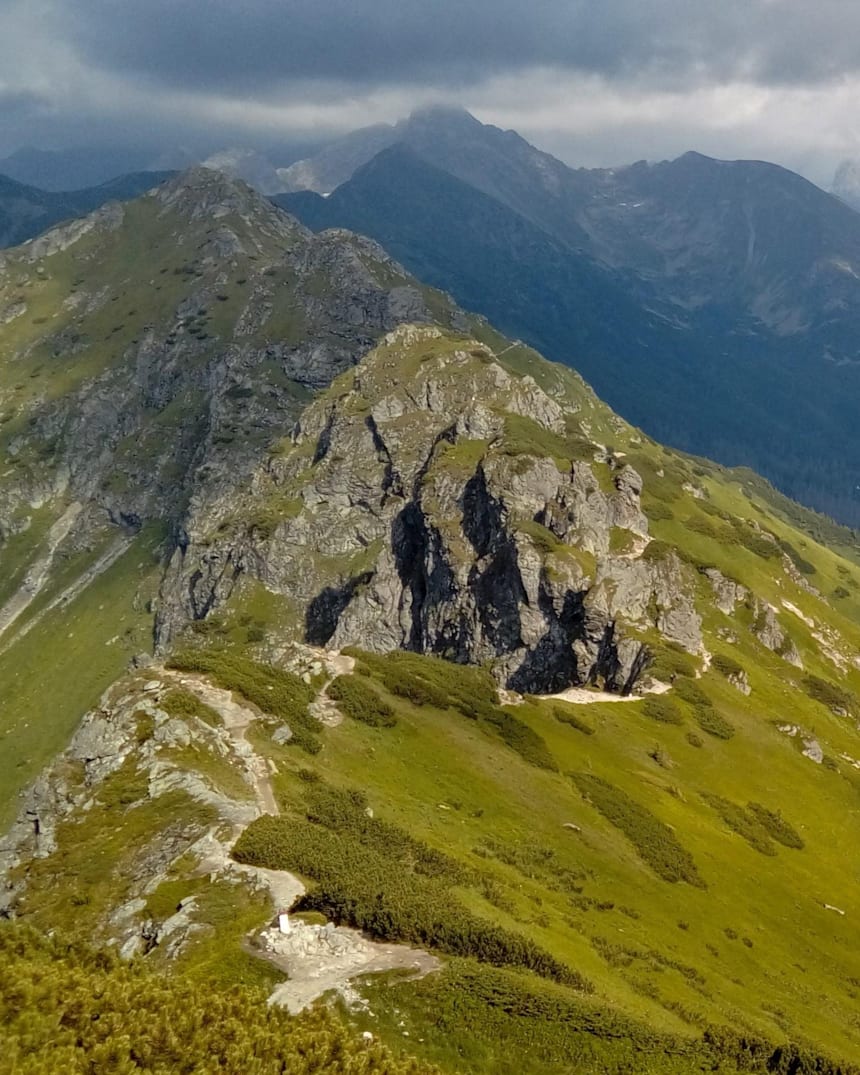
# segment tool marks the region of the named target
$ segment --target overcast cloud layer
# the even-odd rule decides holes
[[[641,158],[662,159],[692,148],[717,156],[771,158],[826,184],[839,158],[860,155],[860,8],[843,0],[710,0],[242,0],[0,0],[0,156],[24,145],[51,147],[110,142],[143,145],[154,152],[182,144],[208,149],[234,143],[258,146],[329,137],[369,123],[395,120],[413,107],[435,101],[463,104],[483,120],[514,128],[574,165],[615,164]]]

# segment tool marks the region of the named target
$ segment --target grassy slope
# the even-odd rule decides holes
[[[850,873],[844,869],[857,839],[856,804],[859,773],[839,755],[860,756],[860,740],[853,719],[837,715],[810,696],[804,680],[810,672],[860,695],[860,673],[850,660],[860,649],[858,573],[850,532],[838,531],[840,554],[813,539],[821,520],[772,497],[764,482],[748,486],[748,476],[665,450],[615,418],[574,376],[541,364],[524,348],[516,348],[502,359],[513,372],[527,372],[579,408],[578,424],[643,473],[653,537],[681,549],[695,567],[715,566],[776,607],[780,624],[798,648],[805,666],[798,670],[762,646],[750,631],[753,615],[742,603],[730,617],[715,609],[710,583],[700,574],[696,583],[708,650],[741,663],[753,689],[747,698],[712,668],[697,683],[736,734],[726,741],[702,733],[689,706],[680,702],[683,725],[666,725],[646,716],[644,703],[597,704],[578,712],[598,727],[591,738],[532,710],[528,721],[543,735],[558,762],[558,775],[533,768],[455,713],[414,708],[391,697],[400,719],[395,729],[378,730],[351,721],[324,734],[324,749],[312,765],[331,783],[364,788],[375,814],[456,855],[505,887],[511,910],[488,904],[471,888],[460,894],[466,905],[512,929],[519,929],[590,978],[610,1005],[668,1033],[690,1033],[708,1023],[728,1024],[770,1037],[798,1036],[855,1061],[860,1054],[860,1035],[853,1011],[860,979],[852,922],[859,910]],[[623,835],[584,800],[566,773],[591,772],[617,786],[667,824],[691,853],[708,889],[669,884],[656,878]],[[763,854],[731,829],[703,791],[745,808],[752,801],[784,815],[805,840],[803,851],[773,845],[774,854]],[[474,852],[487,844],[552,851],[555,862],[585,873],[582,898],[575,899],[497,859]],[[433,1036],[418,998],[423,987],[402,987],[399,1000],[375,995],[374,1007],[404,1005],[412,989],[416,1027],[435,1057],[452,1063],[461,1043],[445,1045],[451,1026]],[[798,586],[743,520],[753,520],[789,547],[822,597]],[[820,740],[829,763],[820,767],[800,754],[801,742],[778,731],[782,722],[795,723]],[[846,658],[845,668],[833,664],[816,634],[829,633]],[[300,785],[283,774],[281,788],[285,801],[300,810]],[[290,751],[268,747],[284,774],[301,764]],[[507,1071],[497,1055],[489,1068],[486,1054],[473,1070]],[[479,334],[498,351],[502,342],[486,327]],[[694,970],[699,979],[665,961]]]
[[[157,584],[156,548],[161,534],[145,530],[121,557],[69,604],[58,606],[0,655],[0,681],[3,685],[0,714],[0,827],[6,828],[17,812],[15,797],[65,746],[84,712],[96,703],[101,693],[122,673],[132,655],[152,648],[151,615],[144,609]],[[36,609],[31,609],[9,630],[9,637],[27,622]],[[48,584],[45,599],[63,587]]]
[[[860,756],[856,726],[807,696],[801,672],[762,647],[751,634],[745,609],[728,618],[714,609],[708,582],[697,583],[709,650],[738,659],[749,675],[753,693],[745,698],[713,670],[699,684],[737,733],[727,742],[700,734],[702,746],[692,746],[687,733],[700,733],[688,707],[681,727],[657,723],[645,714],[643,704],[595,705],[581,712],[597,729],[588,737],[544,712],[529,710],[526,720],[545,738],[560,772],[540,771],[462,715],[388,698],[400,718],[394,729],[372,729],[351,720],[322,734],[323,750],[314,760],[261,738],[258,744],[279,764],[279,791],[287,808],[301,811],[300,767],[312,767],[334,785],[363,787],[376,814],[461,860],[501,887],[507,910],[486,901],[472,885],[459,893],[469,909],[528,936],[595,982],[598,1005],[642,1019],[658,1031],[691,1036],[705,1023],[733,1024],[778,1039],[792,1034],[855,1061],[860,1055],[860,1031],[854,1011],[860,971],[851,928],[860,907],[846,866],[857,843],[856,800],[859,774],[843,760],[819,767],[800,755],[798,741],[778,733],[775,722],[795,722],[817,735],[829,757]],[[501,360],[513,373],[526,373],[578,408],[581,432],[625,455],[643,473],[652,533],[700,565],[713,564],[777,606],[788,599],[805,615],[838,631],[848,655],[860,651],[860,574],[849,534],[817,530],[806,514],[795,517],[749,477],[665,451],[611,415],[573,373],[542,363],[525,347],[514,347]],[[77,720],[148,639],[149,619],[134,595],[152,585],[154,536],[143,537],[69,607],[54,611],[0,659],[0,736],[0,821],[9,821],[17,792],[66,742]],[[486,1043],[469,1055],[463,1025],[434,1026],[432,983],[380,993],[373,1001],[381,1023],[397,1036],[398,1004],[415,1024],[410,1036],[449,1068],[500,1072],[562,1070],[520,1045]],[[708,886],[705,890],[658,880],[625,837],[587,802],[566,773],[574,771],[602,776],[673,828]],[[706,790],[742,806],[752,800],[784,814],[806,841],[802,852],[778,846],[775,855],[762,855],[729,828],[700,794]],[[218,938],[189,959],[190,972],[228,978],[251,973],[216,950],[221,940],[234,944],[264,909],[244,907],[245,917],[230,917],[242,900],[220,891],[206,892]],[[756,519],[810,563],[809,579],[829,600],[802,591],[783,572],[778,558],[764,558],[728,536],[732,517]],[[14,410],[36,401],[45,353],[35,348],[0,383],[7,435],[17,430]],[[779,614],[810,671],[860,694],[860,670],[840,670],[824,657],[809,625],[784,610]],[[131,341],[107,307],[102,344],[117,336],[117,351],[90,353],[81,367],[72,361],[50,392],[66,392]],[[562,891],[538,864],[549,851],[554,864],[582,874],[582,892]],[[51,281],[34,280],[30,324],[63,297]],[[3,549],[12,579],[19,579],[30,556],[26,534]],[[282,610],[266,595],[255,593],[247,619],[272,626]],[[177,271],[152,284],[155,295],[165,290],[165,311],[174,309],[184,260],[177,254]],[[475,333],[499,352],[509,344],[485,324]],[[103,862],[109,867],[122,850],[107,831]],[[106,262],[106,279],[136,271],[134,257],[127,266]],[[837,542],[845,557],[813,540],[817,531]],[[31,538],[43,533],[52,518],[36,516]],[[31,341],[23,324],[12,323],[22,348]],[[43,602],[61,587],[60,565]],[[686,482],[707,492],[705,501],[682,488]],[[536,861],[503,850],[535,851]],[[227,301],[212,314],[233,316]],[[845,917],[824,909],[824,902],[845,910]]]
[[[800,757],[749,702],[712,673],[702,682],[739,729],[731,742],[709,739],[698,749],[685,739],[686,728],[659,725],[643,714],[641,703],[591,705],[585,713],[598,730],[588,738],[545,713],[529,721],[546,740],[562,772],[555,775],[533,768],[456,713],[415,707],[389,696],[400,720],[394,729],[375,729],[350,721],[326,733],[324,749],[313,765],[329,782],[366,789],[373,812],[486,873],[503,887],[512,909],[506,914],[470,890],[462,894],[469,907],[527,935],[594,981],[602,998],[665,1032],[680,1032],[709,1023],[729,1024],[779,1039],[787,1032],[803,1036],[834,1053],[858,1057],[860,1042],[854,1016],[860,958],[850,944],[858,908],[852,879],[843,868],[858,837],[854,825],[832,822],[851,814],[857,793],[852,783]],[[671,826],[696,862],[708,890],[660,881],[643,863],[629,842],[578,793],[565,771],[602,775]],[[806,845],[802,852],[780,847],[775,857],[763,856],[725,826],[698,793],[706,789],[742,805],[754,800],[783,813],[801,833]],[[553,852],[554,863],[585,874],[582,895],[595,901],[587,910],[572,905],[570,892],[555,891],[506,863],[474,853],[489,844]],[[295,803],[298,785],[287,774],[308,761],[269,746],[280,766],[284,800]],[[650,948],[701,973],[703,985],[644,956]],[[672,759],[672,769],[662,769],[648,756],[657,743]],[[623,968],[617,945],[643,954]],[[845,918],[823,908],[825,901],[846,910]]]

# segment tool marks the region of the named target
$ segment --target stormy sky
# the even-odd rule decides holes
[[[841,0],[635,0],[61,0],[0,0],[0,157],[26,144],[45,148],[116,144],[155,154],[183,145],[199,153],[234,144],[263,148],[323,140],[370,123],[394,121],[415,107],[434,102],[464,105],[483,121],[512,128],[574,165],[618,164],[642,158],[663,159],[693,148],[714,156],[773,159],[827,185],[838,160],[860,153],[860,8]]]

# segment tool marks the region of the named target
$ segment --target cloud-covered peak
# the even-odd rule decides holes
[[[393,123],[416,107],[410,123],[433,123],[439,108],[464,103],[480,120],[515,129],[574,164],[618,164],[641,157],[660,160],[694,145],[715,156],[771,157],[824,179],[839,159],[856,153],[855,104],[860,84],[860,13],[840,0],[727,0],[717,5],[674,0],[609,0],[599,5],[583,0],[382,0],[357,5],[353,0],[244,0],[153,0],[121,5],[112,0],[0,0],[3,16],[0,58],[0,156],[28,142],[47,147],[120,141],[157,148],[189,144],[204,157],[219,145],[247,145],[258,150],[295,139],[321,143],[358,127]]]

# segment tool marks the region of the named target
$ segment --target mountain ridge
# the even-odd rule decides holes
[[[659,1072],[853,1072],[860,1052],[854,1009],[860,966],[851,938],[858,894],[845,864],[855,843],[860,763],[860,556],[852,535],[781,499],[758,478],[665,448],[617,416],[572,369],[551,363],[415,278],[372,241],[339,229],[315,235],[242,184],[199,168],[138,199],[51,232],[0,257],[0,309],[16,313],[0,329],[0,730],[1,898],[13,926],[111,946],[177,990],[240,989],[263,1012],[270,1000],[300,1007],[329,985],[345,999],[336,1046],[349,1056],[373,1037],[451,1075]],[[14,931],[8,944],[40,974],[47,953]],[[352,971],[416,969],[359,983]],[[103,958],[112,983],[127,983],[121,964]],[[272,1015],[268,1030],[309,1027]],[[289,912],[290,934],[275,929],[276,912]]]
[[[79,190],[54,193],[27,186],[0,174],[0,248],[15,246],[31,238],[62,221],[88,214],[108,201],[133,198],[169,178],[173,172],[138,172],[108,180],[99,186]]]
[[[757,162],[720,162],[692,153],[674,162],[589,172],[572,170],[519,142],[513,159],[505,164],[503,132],[481,127],[481,138],[455,152],[457,131],[431,148],[386,149],[320,203],[301,193],[277,198],[315,227],[344,226],[366,231],[391,248],[408,267],[453,293],[459,302],[492,318],[505,317],[505,301],[491,267],[507,257],[505,285],[512,294],[503,328],[559,360],[575,365],[622,414],[684,450],[717,457],[729,465],[749,465],[804,502],[852,524],[859,517],[855,490],[851,408],[858,395],[855,322],[858,316],[855,274],[860,263],[860,222],[849,208],[787,170]],[[561,247],[567,274],[590,278],[592,295],[620,296],[620,313],[611,326],[599,299],[594,307],[555,294]],[[512,212],[542,232],[531,249],[512,233]],[[429,205],[429,190],[440,189],[442,172],[471,189],[447,185],[444,208]],[[462,250],[468,233],[473,264],[451,257],[449,251]],[[834,435],[849,455],[834,469],[832,445]],[[610,340],[613,329],[630,339],[628,347]],[[484,223],[480,229],[471,227],[479,204]],[[541,286],[553,297],[541,303]]]

